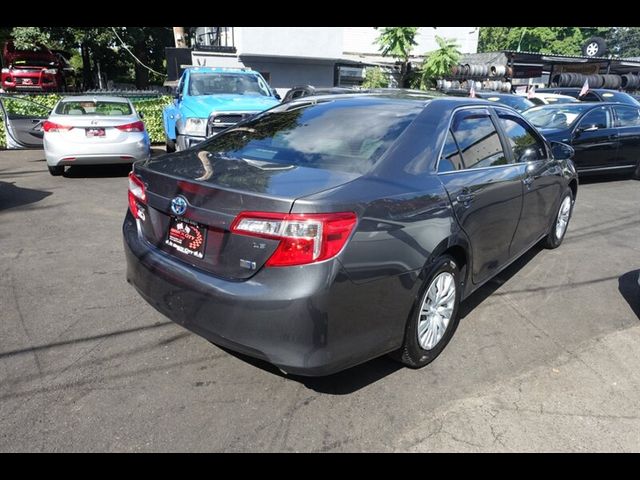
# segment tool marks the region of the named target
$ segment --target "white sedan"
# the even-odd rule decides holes
[[[141,117],[128,99],[119,97],[98,96],[69,96],[61,99],[54,108],[48,119],[43,123],[45,156],[49,171],[53,175],[63,175],[65,166],[76,165],[123,163],[130,163],[150,156],[150,140]]]

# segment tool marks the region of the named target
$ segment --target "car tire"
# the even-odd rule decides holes
[[[632,174],[632,178],[638,180],[640,180],[640,161],[638,161],[636,168]]]
[[[461,282],[460,271],[454,259],[450,256],[444,255],[435,260],[415,302],[406,324],[404,340],[401,348],[391,354],[393,358],[411,368],[421,368],[436,359],[446,346],[454,334],[459,322],[458,311],[461,295]],[[451,287],[453,287],[453,296],[445,303],[442,311],[450,310],[450,316],[444,328],[444,332],[437,327],[438,317],[433,321],[429,319],[429,315],[424,313],[424,309],[431,308],[434,314],[438,309],[433,310],[433,301],[438,299],[438,286],[445,289],[444,301],[451,295]],[[446,316],[439,315],[440,328]]]
[[[60,176],[64,174],[65,167],[63,166],[48,166],[49,173],[53,176]]]
[[[571,189],[568,187],[563,195],[552,225],[547,235],[543,241],[544,247],[548,249],[554,249],[560,246],[565,236],[573,212],[574,202],[573,194]],[[563,219],[564,225],[560,226],[561,214]],[[568,204],[568,212],[566,209]]]
[[[605,40],[600,37],[591,37],[583,44],[582,48],[582,52],[583,56],[592,57],[601,57],[605,55],[607,51],[606,44]]]
[[[167,137],[165,137],[166,141],[166,151],[169,153],[175,152],[176,150],[176,143],[175,141],[170,139]]]

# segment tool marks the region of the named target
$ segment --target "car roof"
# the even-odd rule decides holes
[[[565,91],[580,91],[582,87],[544,87],[546,88],[536,89],[537,92],[541,92],[546,93],[546,92]],[[611,92],[616,93],[628,93],[617,90],[613,89],[593,88],[589,87],[589,91],[593,91],[599,93]]]
[[[493,102],[477,98],[448,96],[429,95],[428,91],[406,91],[399,89],[394,91],[349,93],[340,95],[313,95],[297,98],[286,104],[293,106],[297,104],[302,104],[318,100],[323,101],[329,100],[335,102],[347,102],[353,99],[361,98],[374,99],[378,99],[380,104],[386,103],[390,100],[417,104],[423,106],[431,102],[437,102],[441,104],[450,103],[452,108],[460,104],[476,104],[486,106],[495,106]]]
[[[544,108],[567,108],[579,106],[586,107],[590,107],[615,106],[626,106],[634,108],[640,108],[640,106],[632,105],[619,102],[596,102],[578,101],[580,102],[565,103],[555,104],[541,105],[537,105],[531,108],[531,110],[535,108],[537,109]]]
[[[88,95],[83,95],[79,96],[65,96],[59,101],[63,102],[70,101],[81,101],[86,102],[101,101],[112,102],[127,103],[131,103],[128,99],[124,97],[111,96],[99,95],[92,96]]]

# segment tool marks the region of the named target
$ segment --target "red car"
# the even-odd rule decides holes
[[[10,41],[5,44],[3,51],[3,67],[1,71],[1,88],[6,91],[75,91],[76,82],[75,71],[61,53],[52,51],[44,46],[40,46],[35,50],[17,50],[12,42]]]

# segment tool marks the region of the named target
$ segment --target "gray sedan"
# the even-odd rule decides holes
[[[150,140],[142,120],[128,99],[117,97],[106,97],[74,96],[61,99],[43,125],[45,154],[48,167],[51,175],[63,175],[65,166],[72,165],[104,164],[113,163],[130,163],[137,160],[148,158],[150,154]]]

